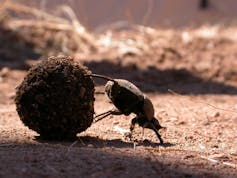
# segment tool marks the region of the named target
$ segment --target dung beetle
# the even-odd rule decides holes
[[[122,79],[113,79],[109,77],[101,75],[95,74],[89,74],[93,77],[101,78],[106,80],[108,81],[105,86],[105,91],[108,97],[114,105],[116,108],[100,114],[94,117],[98,119],[94,122],[97,122],[102,119],[110,115],[124,115],[128,116],[132,113],[136,114],[136,117],[131,120],[130,129],[130,138],[132,137],[132,133],[134,129],[136,124],[144,128],[148,128],[154,131],[156,134],[161,144],[163,144],[163,140],[160,135],[158,131],[162,128],[163,128],[159,123],[159,122],[154,116],[154,108],[152,103],[150,99],[141,92],[141,90],[132,83],[126,80]]]

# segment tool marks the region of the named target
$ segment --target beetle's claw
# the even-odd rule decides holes
[[[131,143],[132,139],[132,133],[130,132],[128,132],[124,134],[124,137],[126,141],[130,141]]]
[[[162,138],[159,138],[160,142],[160,144],[162,144],[163,146],[164,142]]]

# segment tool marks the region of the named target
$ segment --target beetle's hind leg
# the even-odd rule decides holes
[[[108,111],[97,115],[93,118],[97,120],[94,121],[95,123],[110,115],[121,115],[122,114],[119,110],[115,109],[112,109]],[[96,119],[97,118],[99,119]]]

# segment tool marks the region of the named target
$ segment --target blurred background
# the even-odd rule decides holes
[[[176,1],[170,0],[100,0],[99,3],[92,0],[42,0],[38,1],[28,0],[16,0],[16,1],[46,10],[51,13],[57,14],[58,6],[66,4],[71,7],[82,24],[91,29],[96,29],[109,24],[119,21],[126,21],[133,23],[155,27],[183,27],[193,25],[199,25],[204,23],[217,24],[225,22],[226,23],[235,22],[237,15],[236,7],[237,3],[235,0],[174,0]]]
[[[168,84],[176,85],[177,76],[180,82],[187,79],[189,75],[191,81],[199,79],[204,80],[216,80],[220,82],[237,81],[237,73],[235,69],[237,65],[235,52],[237,39],[236,22],[237,13],[235,9],[237,2],[233,0],[178,0],[174,1],[170,0],[101,0],[97,3],[93,0],[43,0],[39,1],[31,0],[0,0],[1,4],[0,9],[0,49],[0,67],[6,67],[14,69],[29,69],[41,56],[60,55],[71,55],[89,67],[96,73],[104,74],[119,78],[125,78],[134,82],[144,90],[149,91],[160,91],[167,92]],[[201,87],[195,93],[224,93],[215,87],[210,87],[204,91]],[[146,75],[150,77],[152,87],[143,86],[142,82]],[[189,87],[190,91],[178,89],[184,93],[190,93],[195,87]],[[152,82],[152,78],[157,78],[157,83]],[[145,75],[144,70],[148,71]],[[159,89],[164,86],[163,90]]]

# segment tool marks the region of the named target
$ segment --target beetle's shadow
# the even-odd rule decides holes
[[[148,140],[145,140],[137,142],[130,142],[124,141],[120,139],[114,139],[110,140],[98,138],[99,137],[85,136],[81,136],[74,140],[59,141],[51,140],[46,140],[36,135],[35,140],[41,143],[54,144],[59,144],[67,146],[79,147],[83,147],[102,148],[106,147],[125,148],[134,148],[135,146],[154,147],[152,148],[159,147],[170,147],[175,146],[175,144],[167,142],[161,144],[157,142],[153,142]]]
[[[140,141],[136,142],[130,142],[124,141],[120,139],[118,139],[106,140],[95,137],[87,136],[82,136],[80,137],[79,138],[79,142],[82,142],[86,145],[90,144],[96,147],[111,147],[122,148],[127,147],[134,148],[134,146],[138,146],[153,147],[158,147],[160,146],[165,147],[169,147],[174,146],[176,145],[168,142],[161,144],[158,142],[154,142],[147,140]],[[81,144],[83,143],[79,143]]]

